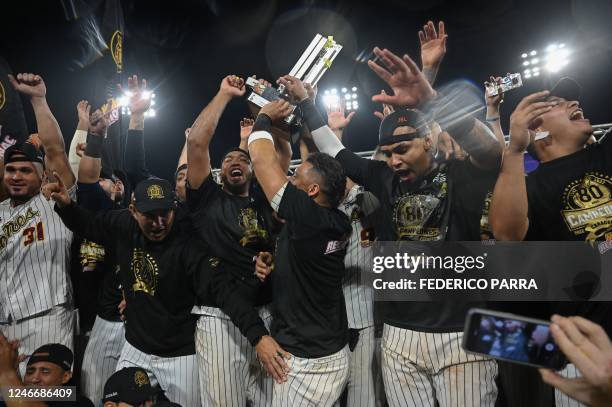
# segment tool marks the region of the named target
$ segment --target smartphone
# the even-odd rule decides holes
[[[501,88],[501,91],[505,93],[508,91],[522,86],[522,79],[520,73],[516,73],[512,74],[507,74],[505,77],[501,78],[501,84],[489,83],[486,87],[487,94],[490,96],[496,96],[498,93],[498,89]]]
[[[534,367],[560,370],[567,364],[567,360],[553,339],[550,330],[550,322],[506,313],[474,308],[468,312],[464,330],[462,347],[465,351],[491,357],[496,359],[528,365]]]

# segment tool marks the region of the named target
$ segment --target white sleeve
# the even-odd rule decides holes
[[[287,186],[288,182],[285,182],[281,188],[276,192],[274,196],[270,202],[270,204],[272,208],[275,212],[278,212],[283,196]]]
[[[338,153],[346,147],[342,143],[329,127],[330,126],[325,125],[315,130],[311,131],[312,138],[316,146],[320,151],[329,155],[335,158]]]
[[[70,166],[73,173],[78,181],[78,171],[81,158],[76,154],[77,145],[81,143],[86,143],[87,137],[87,131],[77,129],[75,132],[70,145],[68,157]]]

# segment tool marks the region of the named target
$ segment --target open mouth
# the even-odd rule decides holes
[[[569,119],[572,121],[580,121],[585,120],[583,111],[581,110],[583,109],[578,109],[574,111],[573,111],[570,116]]]
[[[237,182],[241,181],[241,180],[243,176],[243,172],[242,170],[238,168],[235,168],[230,170],[229,177],[231,181]]]
[[[414,179],[414,172],[408,169],[399,169],[401,170],[396,170],[395,173],[397,174],[401,181],[405,182],[410,181]]]

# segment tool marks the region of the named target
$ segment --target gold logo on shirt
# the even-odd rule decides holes
[[[160,185],[154,184],[147,188],[147,196],[151,199],[163,199],[164,197],[163,190]]]
[[[243,236],[240,240],[240,244],[244,247],[248,246],[259,245],[265,242],[269,239],[267,231],[263,228],[262,228],[258,219],[257,212],[252,208],[245,208],[240,210],[239,219],[239,224],[244,230]]]
[[[159,268],[154,258],[149,254],[140,249],[134,249],[131,265],[131,268],[135,278],[135,282],[133,285],[134,292],[138,291],[142,291],[150,295],[154,295],[157,287]]]
[[[568,228],[576,235],[586,234],[585,241],[593,241],[608,237],[612,231],[612,179],[609,175],[605,175],[600,173],[587,173],[583,178],[573,182],[566,187],[563,197],[563,207],[561,214]]]
[[[80,263],[83,267],[83,271],[91,271],[95,269],[97,264],[103,262],[105,258],[105,248],[101,245],[90,241],[86,239],[84,239],[80,247]]]
[[[30,207],[29,206],[24,214],[20,214],[14,218],[8,221],[1,226],[0,243],[0,249],[4,249],[8,244],[8,239],[20,232],[29,221],[36,217],[39,217],[40,215],[39,211],[35,210]]]

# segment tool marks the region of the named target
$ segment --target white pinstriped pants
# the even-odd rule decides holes
[[[244,407],[248,399],[253,407],[271,406],[271,401],[273,380],[268,376],[258,360],[255,350],[230,319],[217,310],[218,316],[206,315],[201,315],[198,321],[196,331],[196,352],[199,370],[201,401],[202,407]],[[268,328],[271,320],[269,312],[265,308],[260,311],[260,316]]]
[[[346,385],[349,374],[349,349],[346,345],[343,349],[329,356],[318,358],[300,358],[293,355],[287,362],[290,369],[286,382],[279,384],[274,382],[272,407],[303,406],[314,406],[331,407],[340,397]]]
[[[586,405],[577,401],[573,399],[556,389],[555,390],[555,403],[556,407],[587,407]],[[577,378],[582,376],[576,367],[572,364],[568,364],[564,369],[558,372],[562,376],[566,378]]]
[[[75,313],[73,309],[65,305],[57,305],[48,311],[31,317],[0,326],[1,333],[9,340],[19,340],[20,344],[19,349],[19,354],[24,355],[30,355],[40,346],[51,343],[57,343],[62,344],[74,351],[74,333]],[[19,370],[22,377],[25,373],[27,359],[19,364]]]
[[[382,406],[383,401],[380,396],[376,391],[376,379],[381,380],[380,371],[380,360],[377,361],[375,357],[376,350],[375,327],[371,326],[359,330],[359,338],[355,349],[350,353],[349,370],[349,376],[347,386],[347,407],[375,407]]]
[[[98,316],[97,315],[84,354],[81,373],[81,392],[97,406],[102,406],[103,389],[106,381],[115,371],[123,347],[125,343],[125,331],[123,321],[116,322],[108,321]]]
[[[197,363],[195,355],[191,355],[176,357],[161,357],[144,353],[136,348],[126,341],[123,347],[119,361],[116,368],[117,371],[127,367],[140,367],[146,370],[153,386],[159,384],[164,391],[167,398],[171,401],[179,404],[184,407],[195,407],[200,405],[200,396],[198,382],[198,374]]]
[[[382,362],[383,378],[388,402],[391,407],[424,406],[434,407],[437,399],[440,407],[454,406],[467,407],[494,406],[497,396],[497,387],[495,383],[497,372],[497,364],[494,360],[467,353],[461,348],[462,333],[427,333],[398,328],[385,324],[382,341]]]

